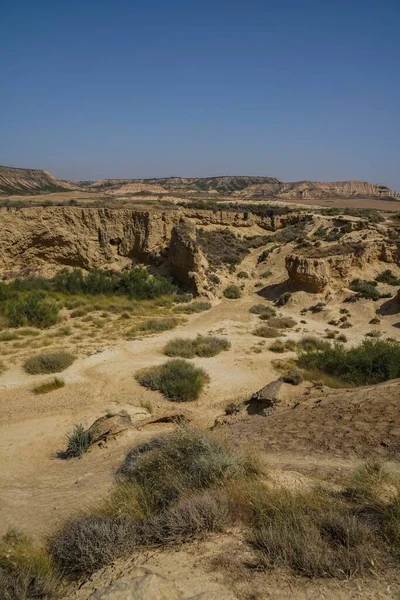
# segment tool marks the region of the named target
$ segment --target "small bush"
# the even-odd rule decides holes
[[[6,301],[4,308],[4,315],[11,327],[24,327],[28,325],[40,328],[47,328],[56,324],[59,318],[58,306],[54,301],[45,299],[41,292],[31,292]]]
[[[212,434],[194,429],[186,426],[178,428],[171,433],[155,438],[135,448],[128,453],[119,471],[120,476],[126,482],[140,486],[156,512],[168,506],[175,501],[183,494],[209,488],[227,479],[251,476],[257,468],[248,463],[247,459],[240,455],[233,455],[229,449],[218,441]]]
[[[239,299],[241,296],[241,292],[238,286],[231,284],[226,287],[223,292],[224,297],[230,299]]]
[[[48,393],[54,390],[62,388],[65,386],[65,381],[60,378],[55,377],[52,381],[45,382],[34,387],[32,391],[36,394],[43,394]]]
[[[73,579],[90,575],[95,571],[112,562],[125,553],[133,551],[137,547],[136,538],[136,524],[134,520],[128,517],[112,517],[94,514],[82,516],[68,522],[52,537],[49,547],[49,551],[57,567],[66,577]]]
[[[75,425],[73,430],[67,437],[67,448],[65,454],[67,458],[81,457],[89,449],[91,442],[90,435],[81,423],[77,425]]]
[[[296,348],[296,342],[293,340],[289,340],[285,341],[281,340],[276,340],[269,348],[270,351],[277,353],[283,353],[289,351],[294,351]]]
[[[271,327],[278,329],[286,329],[294,327],[297,324],[295,320],[290,317],[273,317],[269,319],[268,320],[268,325]]]
[[[336,377],[349,384],[354,386],[373,384],[400,377],[400,343],[384,340],[365,340],[358,346],[347,349],[337,343],[334,347],[329,346],[319,351],[308,351],[300,355],[298,363],[300,367],[315,370]]]
[[[222,351],[229,349],[230,343],[228,340],[214,336],[203,336],[199,335],[194,339],[177,338],[168,342],[164,349],[164,353],[168,356],[173,357],[178,356],[184,358],[193,358],[194,356],[205,357],[211,357],[216,355]]]
[[[320,350],[324,350],[331,347],[329,343],[314,336],[303,336],[297,345],[299,349],[305,352],[310,352]]]
[[[249,310],[251,313],[262,316],[268,318],[272,317],[276,315],[276,311],[274,308],[267,305],[261,304],[257,304],[252,306]]]
[[[209,379],[205,371],[182,359],[174,359],[162,365],[148,368],[142,371],[136,375],[137,381],[142,385],[152,390],[157,390],[170,400],[177,402],[192,401],[197,399],[201,392],[205,384]]]
[[[249,279],[249,275],[248,272],[244,271],[240,271],[237,275],[238,278],[245,279]]]
[[[267,325],[264,325],[257,327],[252,333],[257,336],[265,338],[274,338],[278,337],[283,334],[281,334],[277,329],[270,327]]]
[[[175,328],[179,323],[179,319],[172,317],[165,318],[155,318],[147,320],[138,327],[138,331],[151,332],[161,332],[169,330]]]
[[[180,313],[189,314],[198,313],[203,311],[210,310],[212,307],[211,303],[207,301],[196,301],[189,304],[178,306],[173,310]]]
[[[376,282],[385,283],[389,285],[396,286],[400,286],[400,278],[399,278],[389,269],[388,269],[379,274],[375,279]]]
[[[41,374],[56,373],[64,370],[70,366],[74,362],[75,358],[71,353],[65,351],[53,352],[55,353],[42,354],[32,357],[26,360],[23,365],[25,371],[30,374]]]

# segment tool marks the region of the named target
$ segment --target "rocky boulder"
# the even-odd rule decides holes
[[[87,431],[89,435],[92,444],[94,444],[103,441],[107,441],[108,438],[113,437],[129,429],[132,425],[131,417],[128,414],[122,413],[114,415],[106,415],[99,418],[91,425]]]

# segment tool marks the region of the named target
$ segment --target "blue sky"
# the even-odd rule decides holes
[[[91,179],[110,177],[203,176],[226,174],[254,174],[275,176],[287,181],[303,179],[324,180],[359,179],[386,184],[400,191],[400,1],[340,0],[334,2],[306,0],[203,2],[181,1],[71,0],[67,2],[0,0],[0,164],[48,169],[60,178]]]

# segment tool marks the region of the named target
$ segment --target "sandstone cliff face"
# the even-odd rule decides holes
[[[194,293],[207,295],[205,287],[206,281],[206,277],[207,261],[199,247],[196,241],[196,234],[194,226],[186,222],[182,221],[179,225],[173,228],[168,253],[169,270],[173,276],[191,289]]]
[[[212,224],[223,226],[244,227],[249,227],[257,225],[266,230],[271,231],[276,231],[289,225],[304,221],[311,220],[311,215],[303,212],[291,212],[280,214],[275,214],[272,210],[270,214],[259,215],[249,212],[242,211],[200,210],[185,208],[185,215],[193,220],[197,225]]]
[[[81,267],[86,269],[103,267],[122,268],[136,259],[145,262],[154,262],[168,246],[173,227],[180,221],[180,211],[151,212],[122,209],[59,207],[34,207],[19,209],[0,208],[0,273],[11,276],[27,270],[46,274],[61,266]]]
[[[377,241],[364,246],[360,246],[341,253],[332,247],[332,255],[317,256],[302,254],[291,254],[286,257],[285,265],[290,279],[308,291],[313,292],[323,292],[328,285],[344,287],[354,276],[352,272],[356,268],[361,269],[368,264],[376,261],[393,262],[397,261],[397,251],[395,245]]]

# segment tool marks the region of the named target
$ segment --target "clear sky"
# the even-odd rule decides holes
[[[246,1],[134,0],[0,0],[0,164],[47,169],[60,178],[89,179],[121,177],[206,176],[226,174],[251,174],[275,176],[286,181],[303,179],[324,180],[359,179],[382,183],[400,191],[400,0],[250,0]]]

